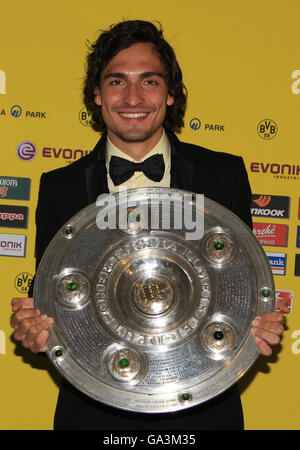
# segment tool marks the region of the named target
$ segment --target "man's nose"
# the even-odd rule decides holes
[[[143,94],[143,90],[141,86],[136,83],[132,83],[127,86],[126,92],[124,96],[124,103],[125,103],[131,106],[136,106],[144,102]]]

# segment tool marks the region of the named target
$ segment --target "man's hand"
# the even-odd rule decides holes
[[[45,351],[46,347],[46,342],[49,335],[48,329],[53,325],[53,319],[43,314],[38,310],[34,308],[34,303],[32,298],[13,298],[11,304],[13,313],[11,321],[11,325],[15,330],[13,337],[17,340],[21,341],[23,346],[35,353]]]
[[[289,311],[288,304],[286,300],[276,300],[276,310],[273,312],[260,315],[256,317],[252,323],[252,327],[251,332],[255,337],[255,341],[258,347],[261,354],[266,356],[270,356],[272,354],[272,350],[271,346],[280,343],[280,338],[284,330],[283,321],[284,323],[284,317],[283,313],[287,314]]]

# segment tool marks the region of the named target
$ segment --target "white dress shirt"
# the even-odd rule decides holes
[[[122,190],[143,187],[170,187],[170,172],[171,150],[171,146],[164,130],[163,129],[163,134],[160,140],[155,147],[140,160],[139,161],[135,160],[120,150],[112,144],[107,136],[106,151],[106,163],[108,184],[109,192],[113,194]],[[139,163],[156,154],[162,154],[164,159],[165,167],[165,171],[162,180],[158,182],[153,181],[146,177],[143,172],[139,171],[135,172],[133,176],[122,184],[117,186],[115,186],[109,174],[109,164],[111,156],[117,156],[128,160],[132,162]]]

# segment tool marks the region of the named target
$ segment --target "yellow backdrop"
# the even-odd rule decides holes
[[[300,400],[299,379],[300,348],[299,267],[295,276],[296,255],[300,253],[299,242],[299,182],[300,176],[299,147],[300,137],[299,118],[300,96],[299,24],[300,5],[298,0],[254,0],[250,2],[235,0],[209,2],[202,0],[154,0],[147,2],[132,0],[114,2],[57,0],[43,2],[30,0],[18,2],[2,2],[0,9],[0,135],[1,153],[0,186],[1,223],[0,236],[0,257],[3,293],[0,305],[0,429],[51,429],[58,391],[56,373],[46,359],[31,354],[12,341],[10,323],[10,299],[14,296],[26,296],[28,281],[34,272],[35,207],[41,173],[68,164],[92,149],[99,137],[91,128],[82,101],[81,86],[84,73],[84,59],[87,53],[86,42],[95,40],[100,30],[124,18],[133,19],[160,20],[164,27],[166,36],[175,49],[189,93],[189,99],[182,139],[213,149],[244,156],[255,199],[265,205],[273,195],[289,198],[289,216],[254,217],[255,223],[268,223],[265,233],[275,224],[285,224],[289,242],[265,247],[266,252],[286,254],[286,267],[280,265],[281,275],[275,275],[276,289],[286,291],[289,298],[293,297],[292,310],[287,320],[287,331],[272,357],[262,357],[240,382],[246,429],[300,429],[299,408]],[[277,265],[283,260],[280,254]]]

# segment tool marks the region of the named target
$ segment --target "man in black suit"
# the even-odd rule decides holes
[[[173,132],[182,128],[186,99],[181,71],[173,51],[158,29],[152,23],[141,21],[124,21],[103,32],[92,48],[87,60],[87,75],[84,89],[85,103],[99,129],[103,134],[92,153],[69,166],[42,175],[36,217],[37,226],[36,249],[37,266],[52,237],[74,214],[87,205],[95,201],[99,194],[118,191],[121,187],[167,186],[201,193],[225,206],[237,215],[251,228],[252,224],[250,213],[251,190],[242,158],[224,153],[215,152],[193,145],[180,142]],[[164,414],[145,414],[122,411],[94,401],[72,387],[63,380],[55,416],[55,429],[243,429],[243,417],[237,385],[207,403],[184,411]],[[39,352],[45,350],[49,327],[53,324],[52,320],[34,309],[33,301],[30,296],[26,299],[15,298],[12,302],[13,317],[11,322],[15,330],[14,337],[33,352]],[[276,307],[283,312],[275,311],[256,318],[252,330],[261,354],[271,355],[271,345],[277,344],[283,331],[282,319],[288,308],[281,300]]]

